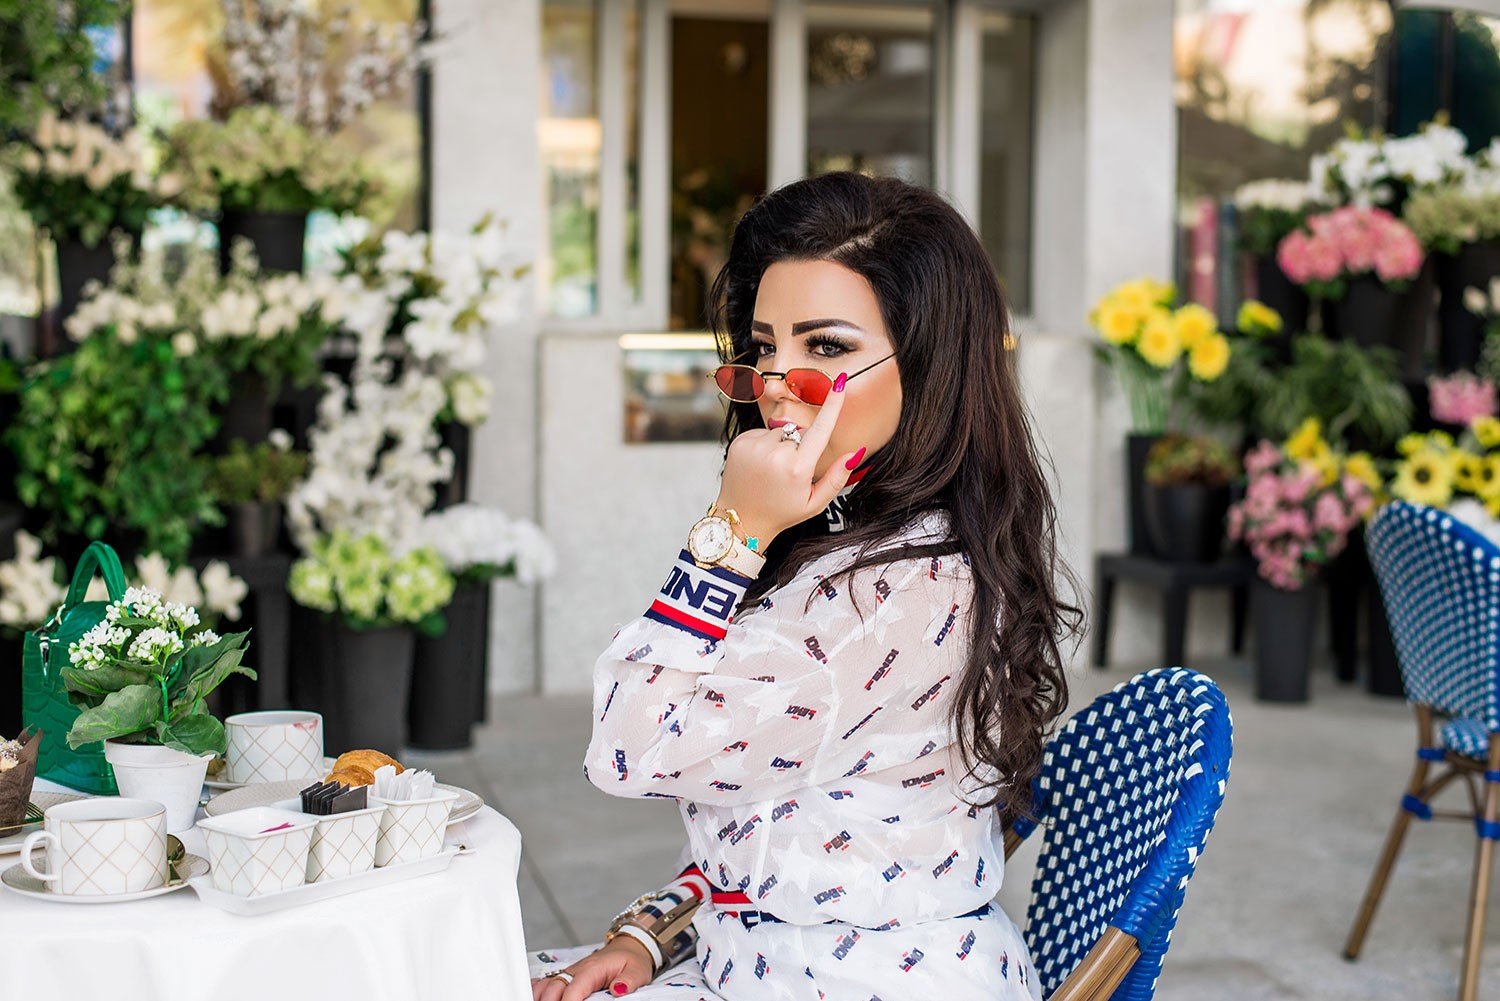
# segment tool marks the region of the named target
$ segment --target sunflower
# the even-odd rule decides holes
[[[1477,468],[1474,474],[1472,492],[1487,502],[1500,499],[1500,454],[1492,454],[1478,460]]]
[[[1217,330],[1217,323],[1213,313],[1202,305],[1191,303],[1177,310],[1174,316],[1174,322],[1179,337],[1184,348],[1191,350],[1215,334]]]
[[[1500,444],[1500,419],[1488,416],[1476,418],[1471,424],[1471,429],[1480,445],[1487,449],[1494,448]]]
[[[1277,311],[1254,299],[1243,302],[1237,316],[1236,327],[1242,332],[1256,336],[1268,336],[1280,333],[1283,328],[1283,319]]]
[[[1455,451],[1451,458],[1454,475],[1453,480],[1455,489],[1477,495],[1479,494],[1478,486],[1485,464],[1482,457],[1461,449]]]
[[[1144,360],[1157,368],[1164,369],[1171,367],[1178,359],[1182,352],[1182,344],[1169,314],[1159,310],[1147,320],[1135,345],[1137,351]]]
[[[1111,344],[1126,345],[1133,343],[1140,331],[1144,312],[1142,308],[1113,299],[1109,299],[1100,305],[1094,316],[1094,322],[1102,337]]]
[[[1453,460],[1444,452],[1434,447],[1425,447],[1409,455],[1400,465],[1390,490],[1394,496],[1410,502],[1436,507],[1445,507],[1451,499],[1454,483]]]
[[[1358,452],[1349,456],[1344,465],[1344,471],[1363,483],[1374,493],[1379,493],[1383,486],[1383,481],[1370,455],[1364,452]]]
[[[1191,347],[1189,355],[1189,368],[1193,376],[1203,382],[1212,382],[1222,375],[1227,367],[1231,353],[1229,342],[1223,335],[1212,334]]]

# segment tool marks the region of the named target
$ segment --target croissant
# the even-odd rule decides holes
[[[379,751],[370,749],[361,749],[347,752],[339,756],[325,781],[338,781],[348,785],[368,786],[374,784],[374,771],[385,765],[393,765],[398,775],[405,770],[404,766],[397,760]]]

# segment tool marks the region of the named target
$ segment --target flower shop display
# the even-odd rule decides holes
[[[1374,509],[1379,479],[1367,455],[1342,456],[1323,437],[1320,422],[1311,417],[1282,445],[1263,440],[1244,460],[1249,482],[1245,498],[1229,509],[1229,535],[1246,542],[1258,566],[1252,601],[1257,644],[1257,698],[1272,701],[1305,701],[1318,594],[1318,574],[1345,548],[1352,533]]]
[[[1239,472],[1239,463],[1227,447],[1210,437],[1169,433],[1156,441],[1148,452],[1144,470],[1147,523],[1155,552],[1164,559],[1180,562],[1212,562],[1220,557],[1224,539],[1225,519],[1230,501],[1230,484]]]
[[[1280,241],[1303,224],[1313,201],[1313,191],[1306,180],[1268,179],[1245,183],[1234,194],[1239,248],[1251,257],[1254,280],[1253,296],[1280,315],[1292,334],[1307,330],[1309,299],[1304,289],[1289,278],[1278,262],[1276,252]]]
[[[159,591],[132,587],[105,607],[104,619],[68,647],[69,666],[62,670],[63,681],[81,709],[66,737],[70,748],[102,740],[122,795],[157,800],[166,806],[169,831],[191,827],[208,761],[225,750],[224,726],[205,707],[208,695],[234,673],[254,679],[256,672],[243,665],[248,632],[221,637],[203,624],[195,608],[163,600]]]
[[[232,441],[227,453],[212,460],[208,486],[216,501],[226,511],[236,556],[258,557],[273,549],[280,526],[281,504],[306,471],[307,454],[291,450],[290,436],[278,429],[271,432],[268,440],[252,447],[239,440]]]
[[[438,633],[443,627],[442,611],[452,598],[456,582],[434,549],[422,545],[395,556],[380,534],[353,535],[338,530],[314,542],[293,566],[287,586],[295,602],[322,613],[319,654],[326,688],[319,694],[330,747],[403,747],[407,739],[407,698],[413,682],[415,632]]]
[[[1464,302],[1468,288],[1485,288],[1500,276],[1500,165],[1488,166],[1489,152],[1481,155],[1485,163],[1465,183],[1414,196],[1406,205],[1403,217],[1433,254],[1438,294],[1439,364],[1444,371],[1471,368],[1478,362],[1485,334],[1484,320]]]
[[[1402,360],[1403,370],[1410,374],[1420,372],[1431,293],[1430,271],[1411,291],[1411,306],[1405,307],[1397,300],[1423,272],[1424,254],[1416,235],[1399,219],[1383,209],[1348,206],[1308,217],[1305,229],[1294,230],[1278,245],[1278,262],[1291,279],[1306,288],[1311,296],[1331,303],[1330,333],[1365,347],[1386,346],[1396,349]]]
[[[306,216],[316,208],[338,213],[359,211],[381,188],[378,176],[358,158],[268,106],[249,106],[236,109],[224,120],[187,120],[174,125],[167,134],[165,165],[183,178],[184,203],[201,211],[219,211],[221,266],[228,270],[230,250],[237,236],[249,239],[263,268],[289,272],[302,271]]]
[[[133,244],[144,230],[148,213],[173,197],[182,189],[180,180],[169,172],[154,177],[147,169],[142,135],[131,129],[116,137],[91,121],[58,118],[51,110],[44,112],[27,138],[7,145],[1,158],[10,171],[14,195],[38,228],[46,232],[56,247],[59,278],[59,317],[71,316],[88,281],[105,279],[114,263],[117,251],[111,235],[124,233]]]
[[[1442,430],[1408,435],[1399,442],[1388,488],[1392,497],[1435,508],[1447,508],[1456,500],[1465,499],[1481,503],[1492,516],[1500,516],[1500,420],[1493,415],[1482,415],[1475,418],[1457,438]]]
[[[1326,151],[1312,156],[1309,165],[1310,183],[1316,200],[1328,205],[1361,207],[1386,206],[1397,212],[1410,195],[1464,178],[1474,167],[1467,155],[1467,137],[1444,121],[1433,121],[1422,125],[1417,132],[1400,138],[1378,134],[1342,138]]]
[[[486,717],[491,581],[513,577],[521,585],[531,585],[551,574],[557,562],[552,548],[540,529],[531,521],[510,518],[497,508],[462,503],[428,515],[422,521],[412,541],[434,550],[457,581],[452,600],[445,610],[446,628],[441,635],[419,635],[416,648],[417,670],[409,697],[409,739],[411,746],[437,751],[470,747],[473,725]]]
[[[1232,354],[1228,340],[1219,330],[1212,312],[1194,302],[1174,307],[1178,294],[1174,285],[1143,277],[1115,286],[1090,311],[1087,317],[1104,342],[1096,348],[1100,358],[1115,367],[1131,409],[1132,432],[1127,438],[1128,530],[1131,553],[1151,554],[1145,511],[1143,469],[1147,451],[1154,439],[1166,431],[1173,399],[1185,396],[1184,387],[1195,382],[1211,382],[1219,378],[1229,365]]]

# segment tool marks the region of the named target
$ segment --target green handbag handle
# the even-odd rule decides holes
[[[112,547],[101,541],[93,541],[78,562],[63,608],[71,608],[83,602],[90,584],[96,572],[102,574],[111,600],[117,600],[123,597],[128,585],[119,557]]]

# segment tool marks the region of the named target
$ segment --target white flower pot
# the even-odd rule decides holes
[[[211,752],[196,756],[160,745],[125,743],[106,740],[104,744],[105,758],[112,767],[121,796],[156,801],[165,806],[168,832],[179,832],[193,827],[208,763],[215,755]]]

